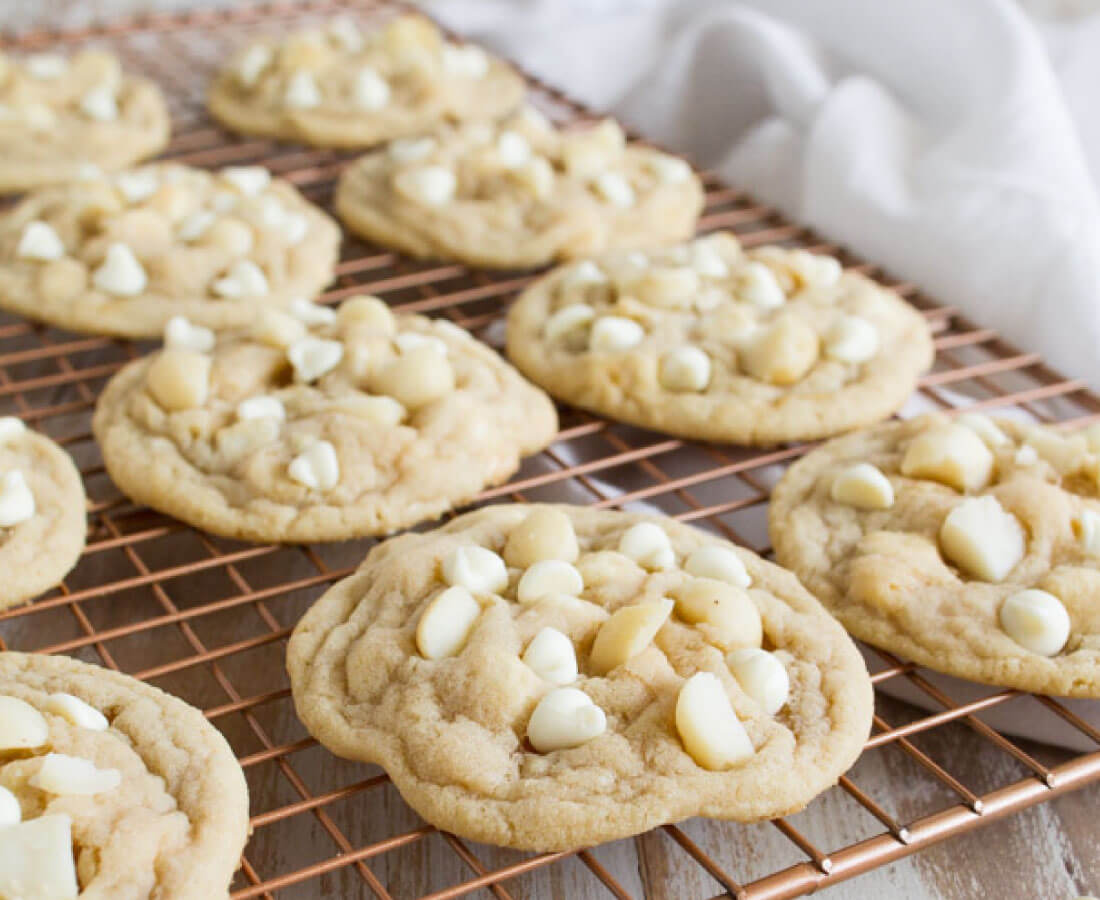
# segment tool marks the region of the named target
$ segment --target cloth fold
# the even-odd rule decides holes
[[[846,0],[436,0],[424,4],[452,28],[513,58],[598,109],[611,111],[648,136],[722,172],[732,183],[911,281],[1027,350],[1037,350],[1061,370],[1100,389],[1100,371],[1092,364],[1100,339],[1100,204],[1095,176],[1100,176],[1100,126],[1091,110],[1100,72],[1100,14],[1061,23],[1037,23],[1009,0],[923,0],[918,5]]]

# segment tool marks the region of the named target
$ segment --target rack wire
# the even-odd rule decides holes
[[[352,571],[372,542],[292,547],[247,545],[213,538],[127,501],[108,480],[88,425],[94,401],[106,380],[142,348],[112,339],[77,336],[2,314],[0,321],[0,413],[18,415],[56,439],[76,458],[88,488],[90,532],[86,552],[64,584],[35,603],[0,614],[0,647],[71,655],[146,679],[201,708],[232,744],[250,781],[253,834],[232,889],[232,898],[340,897],[437,900],[479,893],[501,899],[550,895],[791,898],[819,889],[1100,779],[1100,732],[1058,700],[990,688],[977,700],[957,702],[912,665],[877,650],[875,729],[857,766],[803,814],[751,827],[693,820],[616,844],[575,853],[526,854],[473,844],[427,826],[406,807],[381,770],[335,759],[309,737],[295,718],[283,666],[286,639],[300,614],[330,584]],[[562,408],[562,428],[551,448],[527,462],[511,483],[484,491],[479,500],[565,500],[603,506],[657,509],[763,552],[768,489],[803,446],[763,451],[683,442]],[[175,132],[166,157],[198,166],[258,162],[295,183],[313,201],[329,206],[335,177],[352,155],[229,135],[206,117],[202,95],[213,67],[257,31],[282,29],[339,11],[353,14],[368,25],[398,8],[381,0],[317,1],[144,17],[63,33],[39,31],[6,37],[4,47],[24,50],[97,44],[117,51],[129,67],[157,79],[170,99]],[[1100,421],[1100,399],[1029,354],[922,294],[704,172],[708,198],[701,229],[732,228],[746,245],[777,242],[830,252],[891,286],[923,312],[936,335],[937,363],[920,384],[916,402],[939,409],[1017,407],[1042,422]],[[421,263],[348,238],[329,301],[362,292],[377,294],[399,309],[443,316],[493,342],[506,304],[531,276],[470,271],[459,265]],[[1074,756],[1011,740],[980,718],[994,708],[1027,704],[1064,723],[1095,749]],[[945,743],[993,746],[1008,762],[996,774],[952,771],[942,760]],[[860,786],[883,753],[911,788],[903,801]],[[559,122],[590,115],[562,93],[532,80],[533,99]],[[938,711],[922,712],[889,699],[880,689],[905,681]],[[745,848],[764,844],[787,863],[761,871]],[[644,864],[659,849],[662,865]]]

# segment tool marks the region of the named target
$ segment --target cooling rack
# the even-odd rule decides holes
[[[89,496],[89,542],[79,565],[61,587],[33,604],[0,614],[0,647],[73,655],[147,680],[202,708],[238,753],[251,789],[253,835],[231,890],[233,898],[449,898],[479,893],[500,899],[552,896],[792,898],[822,888],[1100,779],[1100,732],[1060,701],[991,688],[962,703],[917,667],[871,650],[876,688],[874,731],[860,760],[846,778],[797,816],[752,826],[694,820],[606,846],[569,854],[526,854],[473,844],[427,826],[405,806],[381,770],[334,759],[306,734],[294,716],[283,664],[286,639],[300,614],[329,584],[351,571],[371,542],[293,548],[239,544],[207,536],[125,500],[108,480],[88,426],[95,398],[109,376],[143,349],[124,342],[71,334],[0,316],[0,414],[17,414],[67,447],[83,472]],[[687,443],[563,409],[561,431],[551,448],[529,461],[509,484],[485,491],[478,500],[565,500],[601,506],[656,509],[765,552],[767,490],[802,447],[761,451]],[[366,24],[397,9],[387,2],[315,2],[124,20],[76,32],[36,32],[7,37],[4,46],[24,50],[96,44],[114,49],[129,67],[157,79],[170,98],[175,132],[166,157],[202,166],[260,162],[326,207],[347,154],[228,135],[205,116],[202,93],[214,66],[250,35],[338,12],[351,13]],[[1043,422],[1100,421],[1100,399],[1028,354],[931,299],[704,173],[708,199],[701,229],[732,228],[746,245],[779,242],[827,251],[892,286],[924,313],[936,335],[937,358],[911,408],[1016,408]],[[462,266],[416,262],[348,238],[329,301],[369,291],[400,309],[444,316],[496,344],[502,310],[530,276],[469,271]],[[1013,740],[983,722],[984,714],[1009,706],[1071,731],[1089,751],[1075,755]],[[533,98],[553,119],[571,121],[589,115],[562,93],[532,80]],[[924,697],[927,712],[893,701],[884,693],[901,682]],[[1004,763],[978,771],[959,762],[991,746]],[[906,788],[882,795],[882,771]]]

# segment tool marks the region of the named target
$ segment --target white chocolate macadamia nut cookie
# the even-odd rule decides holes
[[[561,400],[620,421],[693,439],[763,445],[832,436],[885,418],[901,406],[933,359],[933,346],[924,318],[894,293],[858,273],[844,270],[834,258],[772,246],[745,250],[731,233],[719,232],[678,246],[649,252],[619,252],[558,267],[529,286],[509,310],[507,354],[526,375]]]
[[[544,448],[556,435],[557,419],[550,398],[527,382],[495,352],[449,322],[393,313],[380,299],[355,296],[338,307],[261,312],[248,329],[222,333],[212,346],[189,325],[174,330],[189,338],[127,365],[109,382],[97,404],[93,425],[109,475],[129,497],[212,533],[258,541],[303,542],[382,534],[436,517],[511,476],[523,457]]]
[[[4,572],[0,590],[0,609],[24,602],[57,585],[75,565],[84,546],[86,533],[86,501],[82,480],[70,456],[52,440],[27,428],[18,417],[0,417],[0,572]]]
[[[495,118],[511,112],[522,100],[525,84],[513,68],[475,45],[448,42],[434,24],[419,15],[404,15],[375,31],[363,33],[352,19],[341,16],[320,27],[296,32],[281,38],[264,38],[241,49],[218,75],[209,94],[209,109],[226,127],[240,132],[299,140],[317,147],[368,147],[390,139],[420,134],[445,121]]]
[[[356,573],[331,587],[302,618],[289,643],[288,665],[297,713],[317,740],[340,756],[383,765],[407,802],[430,823],[469,838],[527,850],[566,850],[632,835],[695,815],[749,822],[795,812],[838,779],[858,755],[871,723],[872,690],[863,662],[847,635],[791,574],[738,547],[673,520],[570,505],[494,505],[459,517],[432,531],[395,537],[373,548]]]
[[[433,134],[395,141],[362,157],[343,171],[335,197],[336,212],[349,229],[367,239],[420,257],[455,260],[487,268],[531,267],[617,248],[649,247],[684,239],[692,234],[704,199],[700,181],[685,161],[628,141],[613,119],[581,130],[559,131],[533,108],[525,108],[503,122],[445,126]]]
[[[162,93],[151,81],[124,73],[117,58],[101,51],[87,50],[69,57],[43,53],[19,57],[0,54],[0,192],[20,191],[81,178],[89,171],[121,169],[160,152],[168,142],[170,123]]]
[[[0,218],[0,307],[71,330],[128,337],[158,337],[173,316],[184,316],[193,323],[219,330],[246,325],[260,308],[288,308],[301,298],[315,295],[332,279],[340,240],[339,228],[324,212],[306,201],[290,183],[272,177],[263,167],[228,167],[214,172],[172,164],[155,164],[110,175],[100,175],[34,192]]]
[[[243,774],[225,739],[196,708],[133,678],[65,657],[3,652],[0,656],[0,816],[4,839],[0,847],[0,897],[74,900],[78,897],[122,898],[156,897],[162,900],[214,900],[225,897],[249,831],[247,790]]]
[[[854,636],[937,671],[989,684],[1061,696],[1100,698],[1100,428],[1063,431],[968,413],[951,420],[939,414],[888,423],[828,442],[793,465],[772,493],[769,525],[778,561],[796,574]]]

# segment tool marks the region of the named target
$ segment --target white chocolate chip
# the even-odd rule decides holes
[[[957,423],[973,431],[991,448],[1006,444],[1009,440],[1008,436],[996,425],[992,419],[982,413],[965,413],[956,418]]]
[[[636,604],[618,609],[602,624],[593,643],[589,659],[590,668],[597,675],[605,675],[613,669],[626,663],[647,648],[670,615],[674,607],[673,602],[666,597],[656,601]]]
[[[362,34],[355,22],[352,18],[346,15],[342,15],[334,18],[327,23],[326,31],[333,40],[344,50],[350,53],[358,53],[362,48],[364,43]]]
[[[371,328],[387,334],[392,333],[395,328],[395,319],[392,312],[386,303],[376,297],[363,295],[349,298],[338,307],[338,319],[342,324],[355,323],[361,323]]]
[[[71,724],[77,727],[93,731],[104,731],[108,729],[109,723],[106,717],[100,711],[83,700],[71,694],[61,692],[50,694],[45,705],[46,711],[64,718]]]
[[[403,406],[391,397],[380,396],[350,395],[330,401],[328,408],[336,412],[344,413],[366,421],[381,428],[394,428],[407,418],[407,412]]]
[[[504,129],[496,140],[496,157],[500,164],[506,168],[516,169],[524,165],[531,159],[532,153],[530,145],[522,135],[514,131]]]
[[[407,409],[415,410],[434,402],[450,394],[456,388],[454,371],[446,356],[430,346],[423,345],[405,351],[388,365],[375,379],[374,386],[378,391],[393,397]]]
[[[25,423],[17,417],[13,416],[4,416],[0,418],[0,445],[6,444],[25,433],[27,429]]]
[[[861,462],[849,466],[839,472],[833,480],[830,491],[830,496],[834,501],[861,509],[886,509],[892,506],[895,498],[891,482],[879,469],[870,463]]]
[[[594,182],[594,188],[601,197],[619,209],[627,209],[635,206],[636,198],[634,190],[623,174],[616,172],[603,172],[597,176]]]
[[[661,357],[659,372],[659,383],[668,390],[680,392],[697,392],[705,390],[711,379],[711,361],[705,352],[694,346],[678,347]]]
[[[808,373],[818,359],[819,343],[817,335],[803,319],[794,315],[782,315],[769,326],[762,328],[750,337],[741,351],[740,360],[745,371],[754,378],[767,383],[784,386],[796,383]]]
[[[260,214],[260,220],[265,228],[282,234],[285,241],[292,246],[296,245],[301,242],[309,231],[309,221],[305,214],[286,210],[278,199],[273,196],[265,196],[261,199]]]
[[[874,325],[865,318],[852,315],[843,315],[833,323],[825,335],[824,341],[826,355],[838,361],[853,364],[863,363],[872,358],[878,353],[880,346],[878,332]]]
[[[570,289],[591,284],[603,284],[608,281],[608,277],[596,262],[589,260],[582,260],[565,269],[559,279],[559,286],[563,289]]]
[[[344,354],[344,345],[340,342],[305,335],[287,348],[287,357],[293,367],[296,381],[304,383],[312,383],[331,371],[341,362]]]
[[[59,259],[65,255],[65,247],[55,229],[46,222],[36,220],[28,223],[24,229],[17,247],[16,254],[19,258],[43,261],[49,261]]]
[[[566,170],[572,176],[583,178],[593,177],[606,170],[621,158],[625,149],[625,135],[618,123],[610,119],[606,119],[594,127],[580,131],[566,133],[561,148],[562,160]]]
[[[93,271],[92,280],[94,286],[103,291],[120,296],[134,296],[143,292],[147,284],[147,278],[145,270],[130,248],[125,243],[115,242],[108,246],[103,262]]]
[[[1025,551],[1025,533],[1017,518],[1003,508],[996,498],[989,496],[964,499],[946,517],[939,533],[940,542],[944,555],[968,575],[990,582],[999,582],[1021,561]]]
[[[313,302],[305,298],[298,297],[291,300],[288,307],[288,313],[308,326],[328,325],[334,323],[336,319],[336,310],[329,306]]]
[[[610,315],[598,318],[592,326],[589,337],[588,350],[595,352],[622,352],[628,350],[641,343],[645,336],[645,332],[641,325],[631,319],[619,316]]]
[[[563,560],[553,559],[544,559],[529,566],[520,578],[517,588],[517,600],[522,604],[534,603],[543,597],[554,594],[563,594],[577,597],[584,588],[582,576],[575,566]]]
[[[393,335],[393,342],[400,353],[407,353],[417,348],[427,347],[440,354],[447,355],[448,349],[446,342],[437,337],[414,332],[406,332]]]
[[[136,204],[152,196],[160,188],[160,179],[156,170],[145,168],[119,173],[114,176],[113,181],[116,186],[130,204]]]
[[[256,44],[248,48],[239,58],[236,69],[237,80],[245,87],[251,87],[256,84],[260,76],[272,61],[273,55],[272,49],[265,45]]]
[[[1018,449],[1014,455],[1014,463],[1020,466],[1032,466],[1039,462],[1039,455],[1035,448],[1029,445],[1024,445]]]
[[[490,64],[488,55],[479,47],[469,44],[458,46],[451,44],[445,44],[442,48],[442,64],[444,72],[448,75],[456,77],[475,79],[483,78],[488,72]]]
[[[262,418],[272,418],[282,422],[286,417],[286,411],[282,402],[276,397],[265,395],[257,395],[241,401],[237,406],[235,412],[237,419],[243,421]]]
[[[540,506],[535,508],[512,530],[504,549],[503,556],[509,565],[519,568],[533,567],[541,561],[558,560],[573,564],[579,557],[579,548],[573,524],[568,515],[560,509],[548,506]]]
[[[357,72],[354,84],[354,95],[356,103],[359,107],[368,111],[376,111],[384,108],[389,104],[391,96],[391,88],[387,81],[379,75],[377,71],[366,65]]]
[[[76,900],[79,893],[73,848],[72,820],[68,814],[47,814],[5,828],[0,846],[0,896],[22,900]]]
[[[660,183],[673,185],[684,183],[690,179],[692,174],[691,166],[684,160],[664,153],[654,152],[646,158],[645,162],[647,167],[654,175]]]
[[[632,526],[623,533],[618,544],[618,550],[635,561],[644,568],[652,570],[663,570],[673,568],[676,561],[671,542],[666,532],[654,522],[641,522]]]
[[[260,342],[277,348],[286,349],[298,341],[305,338],[307,334],[307,330],[304,324],[287,313],[272,309],[262,309],[253,321],[251,327],[251,333],[254,339]]]
[[[210,207],[216,214],[224,214],[229,212],[236,208],[239,204],[239,196],[233,192],[225,190],[217,190],[211,196],[210,203]]]
[[[218,173],[221,178],[228,182],[241,193],[247,196],[254,196],[263,192],[271,184],[271,172],[263,166],[237,166],[223,168]]]
[[[790,687],[789,675],[782,663],[774,654],[759,648],[744,648],[734,651],[727,656],[727,664],[743,691],[761,706],[768,715],[775,715],[786,703],[789,697]]]
[[[529,105],[525,105],[515,114],[514,121],[526,130],[538,133],[545,133],[551,131],[553,127],[547,116],[535,107]]]
[[[1005,599],[1000,608],[999,619],[1002,628],[1011,639],[1028,651],[1047,657],[1055,656],[1063,649],[1069,637],[1071,625],[1070,618],[1065,607],[1057,597],[1046,591],[1038,589],[1027,589],[1011,595]]]
[[[16,797],[8,788],[0,786],[0,829],[20,823],[22,816],[21,805]],[[0,875],[0,896],[2,896],[3,886],[2,875]]]
[[[82,97],[79,104],[79,108],[87,117],[100,122],[111,122],[117,120],[119,113],[115,91],[113,87],[106,85],[99,85],[86,92]]]
[[[335,448],[329,441],[319,440],[312,444],[290,462],[287,472],[291,479],[311,489],[323,491],[329,491],[340,482],[340,467]]]
[[[563,307],[554,312],[546,321],[543,328],[543,336],[548,341],[555,341],[562,338],[576,330],[590,324],[595,318],[595,310],[590,305],[583,303],[575,303]]]
[[[82,796],[90,796],[114,790],[121,784],[121,773],[116,769],[100,769],[91,761],[83,758],[51,752],[42,757],[38,771],[27,780],[30,785],[43,791],[61,796],[77,795]]]
[[[830,287],[838,282],[844,270],[836,258],[803,250],[794,250],[788,258],[788,265],[798,276],[805,285],[812,287]]]
[[[675,723],[686,752],[703,768],[714,771],[727,769],[751,757],[755,752],[751,741],[743,725],[736,716],[724,687],[718,677],[709,672],[697,672],[682,685],[677,700],[675,712]]]
[[[445,582],[450,585],[463,587],[475,595],[499,594],[508,585],[508,573],[503,559],[493,551],[477,545],[455,547],[442,561],[442,575]]]
[[[725,582],[744,589],[750,586],[751,579],[739,555],[731,548],[713,544],[701,547],[693,551],[686,559],[683,567],[686,572],[696,576]]]
[[[627,286],[630,293],[643,303],[664,308],[690,309],[700,288],[699,274],[692,268],[681,266],[654,266],[646,270],[638,277],[630,281]]]
[[[416,633],[417,649],[424,658],[434,660],[453,656],[461,650],[481,613],[481,608],[469,590],[461,586],[453,586],[439,592],[424,610],[418,622]]]
[[[216,214],[208,210],[197,210],[183,219],[177,229],[177,237],[186,242],[193,242],[202,236],[214,223],[217,219]]]
[[[159,405],[170,412],[194,408],[205,404],[209,394],[209,382],[212,360],[209,356],[190,350],[175,348],[165,348],[153,359],[146,373],[146,387]]]
[[[1047,427],[1036,427],[1028,430],[1027,443],[1035,448],[1039,456],[1053,467],[1062,476],[1079,470],[1089,454],[1087,441],[1084,435],[1078,434],[1066,436]]]
[[[210,329],[190,322],[187,318],[181,315],[175,315],[170,318],[164,327],[163,338],[164,346],[201,352],[208,352],[213,349],[216,340],[214,332]]]
[[[249,259],[240,259],[233,264],[224,276],[215,280],[211,286],[212,291],[220,297],[233,299],[244,297],[266,296],[269,291],[268,281],[263,271],[256,263]]]
[[[297,71],[292,75],[287,84],[283,99],[286,106],[293,109],[308,109],[318,107],[322,100],[321,93],[318,86],[311,73],[307,71]]]
[[[574,645],[567,635],[552,627],[543,627],[530,642],[522,657],[522,661],[542,679],[558,686],[564,686],[574,683],[578,676],[578,667]]]
[[[430,137],[422,137],[418,138],[402,138],[391,141],[387,149],[388,155],[393,161],[402,164],[417,162],[431,155],[437,146],[437,139]]]
[[[427,206],[436,207],[444,206],[452,201],[457,187],[457,180],[453,171],[444,166],[436,165],[399,172],[394,181],[395,188],[413,201]]]
[[[28,520],[34,516],[36,511],[35,499],[20,470],[11,470],[0,476],[0,528],[9,528]]]
[[[1071,527],[1079,542],[1081,548],[1087,555],[1100,556],[1100,514],[1090,509],[1084,509],[1071,520]]]
[[[587,694],[575,688],[563,687],[548,692],[537,704],[528,723],[527,736],[536,752],[545,753],[579,746],[603,734],[606,729],[606,716]]]
[[[67,59],[61,55],[44,53],[29,55],[24,61],[25,70],[31,77],[40,80],[51,80],[62,76],[67,72],[69,65]]]
[[[696,240],[690,247],[689,257],[692,268],[701,276],[713,278],[726,278],[729,274],[729,268],[724,258],[711,241],[703,240]]]
[[[694,577],[673,589],[677,615],[687,622],[702,626],[710,641],[728,650],[734,647],[759,647],[763,638],[762,620],[758,609],[747,591],[732,584],[703,577]]]
[[[982,439],[972,430],[956,422],[922,431],[908,446],[901,463],[901,474],[910,477],[932,479],[962,492],[972,492],[985,487],[992,478],[994,463],[993,455]]]
[[[227,425],[217,429],[214,436],[216,450],[226,462],[233,464],[262,447],[272,444],[280,438],[281,422],[274,417],[261,417],[241,420],[231,425]]]
[[[544,156],[533,156],[529,161],[514,171],[514,178],[522,185],[529,189],[534,196],[539,199],[545,199],[551,196],[556,180],[554,168]]]
[[[783,305],[787,298],[773,271],[766,264],[756,261],[749,261],[739,273],[737,295],[741,299],[761,309],[769,310]]]
[[[46,720],[36,708],[25,701],[15,697],[0,695],[0,750],[20,750],[37,748],[45,744],[49,736],[49,729]]]

